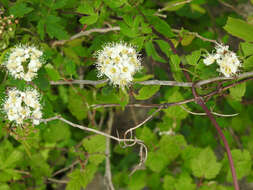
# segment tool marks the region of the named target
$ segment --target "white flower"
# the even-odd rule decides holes
[[[215,62],[219,65],[219,67],[218,71],[222,73],[225,77],[230,77],[236,74],[238,70],[238,69],[241,65],[241,64],[236,54],[233,52],[229,50],[229,46],[225,46],[221,44],[220,44],[215,47],[216,51],[216,53],[214,54],[210,54],[203,60],[206,65],[209,65]]]
[[[123,43],[111,43],[113,44],[106,45],[103,49],[103,50],[97,52],[96,54],[97,60],[96,64],[98,71],[99,71],[98,76],[102,76],[104,75],[108,77],[113,85],[117,85],[121,87],[127,86],[128,84],[132,82],[133,78],[133,76],[136,72],[140,70],[141,66],[141,64],[139,56],[136,51],[133,47]]]
[[[24,121],[28,119],[32,119],[33,124],[36,125],[40,123],[40,119],[42,118],[41,106],[39,101],[40,97],[38,91],[34,89],[27,89],[27,90],[23,92],[15,89],[12,89],[8,91],[8,96],[4,103],[3,108],[4,112],[7,114],[7,118],[11,121],[15,121],[17,125],[18,124],[23,124]]]
[[[213,64],[216,60],[216,59],[215,55],[211,54],[209,54],[203,61],[205,65],[208,65],[206,66]]]
[[[43,52],[32,46],[22,45],[24,46],[17,46],[11,49],[10,53],[7,60],[4,63],[9,72],[14,78],[18,79],[22,79],[26,81],[32,81],[34,77],[38,76],[37,75],[37,72],[41,67],[43,65],[43,61],[40,60],[42,60]],[[28,69],[26,73],[24,71],[24,67]]]

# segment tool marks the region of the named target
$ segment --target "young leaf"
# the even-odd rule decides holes
[[[134,96],[137,100],[145,100],[151,98],[160,88],[160,86],[158,85],[151,85],[149,86],[143,86],[139,91],[137,95],[135,93]]]
[[[203,177],[206,179],[212,179],[216,177],[218,175],[221,168],[221,163],[219,163],[216,161],[216,157],[213,151],[212,151],[209,147],[202,150],[197,157],[193,158],[191,162],[191,168],[194,176],[199,177],[199,178]]]
[[[106,145],[106,138],[104,136],[100,135],[95,135],[85,139],[83,141],[83,145],[85,149],[86,149],[89,154],[92,154],[89,157],[89,161],[94,164],[97,165],[101,163],[105,158],[104,151],[105,153]]]
[[[80,190],[81,188],[85,188],[91,181],[94,177],[95,173],[97,170],[97,166],[96,166],[92,164],[88,164],[85,168],[84,170],[76,169],[71,173],[69,175],[70,180],[68,184],[67,185],[66,190]]]
[[[61,78],[61,77],[57,70],[55,69],[54,68],[51,64],[48,64],[44,67],[51,80],[56,81],[60,80]]]
[[[234,149],[236,150],[232,150],[231,152],[235,167],[238,179],[241,179],[246,176],[250,175],[251,171],[252,163],[252,159],[250,154],[248,150],[244,150]],[[231,174],[230,169],[231,168],[227,167],[227,179],[230,181],[232,181],[232,177]],[[228,164],[227,158],[225,158],[226,164]]]
[[[244,21],[240,19],[229,17],[225,26],[224,27],[225,30],[232,35],[242,39],[249,42],[253,42],[253,37],[252,33],[253,29],[253,25],[251,25]]]
[[[32,8],[27,6],[27,4],[22,2],[18,2],[20,3],[14,3],[14,7],[13,5],[10,9],[10,13],[14,15],[16,17],[22,17],[26,14],[31,12],[34,9]]]
[[[245,43],[240,43],[241,48],[244,56],[246,57],[247,56],[253,55],[253,44],[248,42],[243,42]]]
[[[241,101],[241,100],[244,95],[246,91],[246,83],[242,83],[240,84],[235,86],[229,89],[231,97],[237,101]]]
[[[201,51],[199,50],[195,50],[197,51],[194,51],[190,54],[192,55],[187,55],[186,57],[187,63],[188,61],[188,64],[192,65],[196,65],[201,55]]]

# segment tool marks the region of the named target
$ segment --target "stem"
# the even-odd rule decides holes
[[[230,148],[226,139],[220,127],[216,121],[214,117],[208,108],[205,104],[205,103],[201,97],[198,97],[196,90],[193,85],[192,89],[194,97],[195,96],[197,104],[199,104],[203,109],[206,113],[208,117],[211,121],[211,122],[215,127],[218,133],[224,144],[228,158],[231,171],[233,180],[233,182],[235,190],[240,190],[237,178],[235,169],[234,164],[231,153]]]

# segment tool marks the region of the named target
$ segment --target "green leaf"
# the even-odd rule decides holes
[[[213,151],[212,151],[209,147],[202,150],[197,157],[193,158],[191,162],[191,168],[194,176],[197,177],[201,178],[203,177],[206,179],[212,179],[216,177],[218,175],[221,168],[221,163],[219,163],[216,161],[216,157]]]
[[[162,40],[156,40],[155,42],[158,44],[161,50],[161,51],[167,55],[167,57],[170,57],[172,54],[171,47],[170,46],[166,41]]]
[[[181,41],[182,46],[186,46],[190,45],[193,40],[195,37],[194,35],[189,35],[185,34],[184,36],[183,34],[183,39]]]
[[[44,19],[40,19],[38,22],[37,27],[37,31],[40,36],[41,39],[44,40],[45,34],[45,20]]]
[[[68,140],[69,139],[71,134],[70,131],[69,126],[66,124],[61,122],[61,121],[57,121],[49,124],[43,133],[43,137],[46,142],[52,143],[64,140]]]
[[[155,17],[151,16],[153,17],[148,17],[149,22],[153,25],[157,32],[161,33],[164,36],[170,38],[174,37],[174,33],[171,31],[171,27],[170,26],[167,22],[163,20],[158,17]]]
[[[169,62],[173,77],[176,81],[183,81],[182,77],[183,75],[182,71],[180,67],[180,63],[181,61],[178,55],[172,54],[170,57],[170,62]]]
[[[147,176],[145,172],[143,171],[138,171],[134,173],[131,177],[128,185],[128,189],[131,190],[142,190],[145,186],[147,181],[146,180]]]
[[[128,25],[122,22],[120,22],[119,25],[120,27],[120,31],[122,34],[131,38],[134,38],[138,36],[138,30],[137,30],[134,28],[129,27]]]
[[[88,164],[85,168],[84,170],[76,169],[71,173],[68,175],[70,179],[70,180],[67,185],[66,190],[80,190],[81,188],[85,188],[91,181],[94,177],[95,173],[97,170],[97,166],[96,166],[92,164]]]
[[[244,95],[246,91],[246,83],[242,83],[238,85],[236,85],[236,86],[229,89],[230,92],[230,96],[237,101],[241,101],[241,100]]]
[[[55,69],[54,68],[51,64],[48,64],[44,67],[51,80],[56,81],[60,80],[61,78],[61,77],[57,70]]]
[[[137,95],[135,93],[134,96],[137,100],[145,100],[150,98],[154,95],[159,91],[160,87],[159,85],[152,85],[148,86],[143,86],[139,91]]]
[[[111,8],[117,8],[121,6],[127,2],[127,0],[116,0],[118,1],[112,0],[104,0],[104,3]]]
[[[58,9],[63,8],[66,4],[68,0],[56,0],[58,1],[54,2],[51,8],[55,10]]]
[[[141,128],[138,129],[140,130],[136,131],[137,135],[137,137],[145,142],[145,146],[146,144],[150,150],[151,149],[155,146],[157,142],[157,138],[155,134],[149,129],[151,128],[145,127]]]
[[[161,151],[157,151],[155,152],[149,152],[147,160],[145,164],[148,167],[153,171],[158,173],[162,171],[168,164],[168,160],[166,155],[162,152]]]
[[[235,149],[231,151],[231,152],[235,167],[238,180],[239,179],[241,179],[246,176],[250,175],[251,171],[252,163],[252,159],[250,154],[248,150],[243,150]],[[232,177],[230,169],[231,168],[227,165],[229,164],[227,158],[225,158],[227,166],[227,179],[230,181],[232,181]]]
[[[184,5],[188,3],[187,1],[183,0],[171,0],[173,1],[169,1],[163,9],[163,10],[170,11],[176,11],[183,7]]]
[[[175,182],[176,184],[176,179],[173,177],[169,175],[167,175],[165,176],[163,182],[164,180],[163,186],[164,190],[174,190]]]
[[[15,167],[17,162],[21,160],[23,156],[22,152],[18,151],[19,150],[14,150],[8,157],[5,161],[5,162],[3,166],[5,168],[13,168]]]
[[[88,16],[84,16],[79,20],[81,24],[85,24],[90,25],[96,23],[98,19],[98,15],[96,14],[95,14]]]
[[[167,135],[163,135],[159,143],[159,147],[160,147],[159,151],[166,155],[168,161],[170,162],[177,158],[186,147],[186,142],[184,138],[184,136],[180,135],[171,136]]]
[[[145,43],[145,48],[147,55],[152,57],[155,61],[158,61],[163,63],[167,62],[162,58],[160,57],[156,51],[154,46],[153,45],[152,41],[149,41]]]
[[[253,55],[253,44],[252,43],[244,42],[245,43],[240,43],[241,48],[243,53],[245,57],[252,55]]]
[[[50,38],[54,38],[55,37],[60,40],[67,39],[69,36],[67,32],[64,28],[60,22],[61,20],[61,18],[54,15],[49,15],[45,18],[45,22],[46,30],[47,32],[50,37]]]
[[[14,3],[14,7],[13,5],[10,9],[10,14],[12,14],[16,17],[22,17],[26,14],[31,12],[34,9],[30,7],[28,7],[26,3],[18,2],[20,3]]]
[[[37,154],[33,154],[31,159],[29,159],[29,164],[31,167],[31,175],[38,178],[42,176],[47,176],[49,177],[51,175],[52,169],[46,161],[44,157],[40,154],[42,153],[35,153]]]
[[[184,119],[188,116],[188,112],[187,112],[179,106],[171,106],[166,109],[162,110],[167,114],[165,115],[171,118]],[[174,89],[176,90],[171,89],[171,91],[167,91],[165,97],[166,95],[166,102],[175,102],[179,101],[184,100],[184,98],[181,93],[178,90]],[[183,106],[187,109],[189,108],[185,105]]]
[[[251,56],[246,59],[244,61],[242,65],[246,72],[247,71],[251,71],[253,68],[253,56]]]
[[[193,182],[192,178],[187,174],[181,174],[179,178],[175,184],[175,190],[196,190],[196,186]]]
[[[0,189],[3,190],[11,190],[10,187],[6,184],[0,184]]]
[[[87,103],[85,98],[85,94],[84,94],[81,92],[75,92],[74,90],[70,89],[69,92],[69,98],[68,107],[72,115],[76,117],[78,120],[82,120],[87,117],[87,112],[88,108],[87,107]]]
[[[73,60],[69,59],[66,59],[66,61],[64,65],[65,70],[64,74],[69,75],[73,76],[71,75],[77,75],[76,70],[76,65]]]
[[[90,155],[89,157],[89,161],[94,164],[97,165],[98,165],[105,159],[105,155],[104,155],[106,147],[106,138],[104,136],[100,135],[96,135],[92,136],[83,140],[83,145],[84,147]]]
[[[189,54],[188,56],[187,54],[186,59],[188,63],[188,64],[192,65],[196,65],[197,64],[199,59],[201,55],[201,51],[199,50],[195,50],[197,51],[193,51],[190,56]]]
[[[252,33],[253,29],[253,25],[251,25],[244,21],[240,19],[229,17],[228,18],[226,25],[224,27],[225,30],[232,35],[242,39],[249,42],[253,42],[253,37]]]

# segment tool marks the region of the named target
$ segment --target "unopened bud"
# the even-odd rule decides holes
[[[14,15],[10,15],[11,18],[14,18]]]
[[[0,34],[2,34],[2,32],[4,31],[0,30]]]
[[[8,24],[12,24],[12,21],[10,20],[8,20]]]
[[[6,23],[2,23],[3,26],[6,26]]]
[[[2,19],[6,20],[8,18],[6,16]]]
[[[13,31],[13,29],[11,28],[9,28],[9,31]]]
[[[16,19],[15,22],[17,24],[20,22]]]

